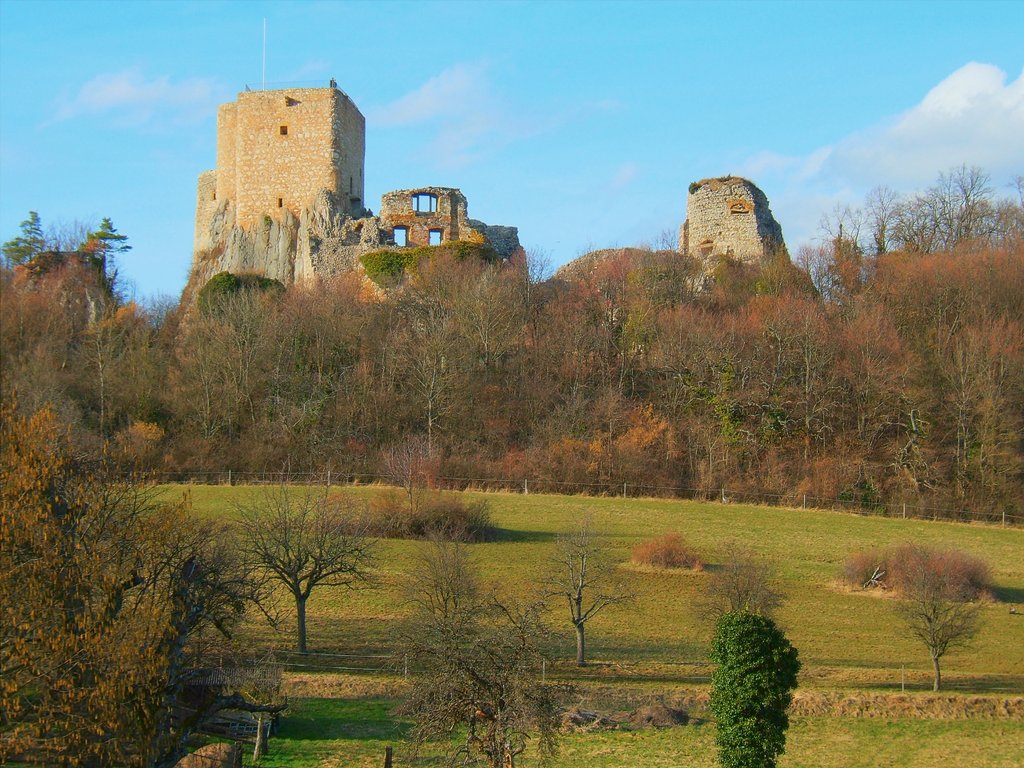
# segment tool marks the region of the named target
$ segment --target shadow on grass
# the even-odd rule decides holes
[[[409,724],[396,720],[392,712],[395,702],[384,699],[359,699],[351,700],[329,699],[305,699],[299,701],[285,713],[280,722],[279,738],[295,741],[306,740],[379,740],[404,739],[409,731]]]
[[[501,528],[492,528],[485,542],[514,543],[533,543],[548,542],[556,540],[557,536],[554,532],[514,530]]]
[[[1024,603],[1024,588],[1012,587],[993,587],[992,592],[995,599],[1002,603],[1015,603],[1017,604]],[[1024,623],[1024,614],[1022,614],[1019,619]]]

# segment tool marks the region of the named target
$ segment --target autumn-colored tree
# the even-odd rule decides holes
[[[208,708],[189,721],[172,724],[171,711],[182,689],[190,637],[204,626],[228,628],[240,615],[253,586],[219,535],[187,515],[187,502],[160,506],[138,486],[105,478],[103,465],[80,458],[64,430],[49,410],[21,418],[5,407],[0,416],[0,760],[16,760],[70,766],[163,766],[181,756],[190,731]],[[210,700],[210,710],[222,705]]]

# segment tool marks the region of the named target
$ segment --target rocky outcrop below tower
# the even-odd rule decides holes
[[[340,201],[329,189],[316,194],[311,206],[299,209],[298,216],[287,209],[268,214],[244,227],[236,222],[234,204],[229,200],[217,203],[204,194],[201,176],[197,209],[193,264],[185,295],[186,304],[207,281],[220,272],[259,274],[287,285],[362,269],[359,257],[376,250],[434,244],[455,240],[468,240],[489,245],[500,258],[509,258],[520,246],[516,227],[492,226],[467,218],[465,196],[457,189],[432,187],[388,193],[382,199],[382,215],[352,216],[347,201]],[[413,210],[419,204],[423,211]]]
[[[687,218],[680,231],[679,248],[681,252],[708,262],[718,256],[728,256],[744,262],[755,263],[785,248],[781,227],[772,214],[767,197],[753,182],[735,175],[701,180],[690,184],[687,202]]]

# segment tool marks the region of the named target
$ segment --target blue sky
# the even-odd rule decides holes
[[[657,242],[664,231],[674,238],[683,219],[689,181],[729,173],[749,176],[765,190],[792,251],[815,237],[819,217],[839,202],[857,203],[871,186],[884,184],[905,192],[926,188],[941,172],[965,162],[986,168],[1000,194],[1024,166],[1024,2],[750,3],[614,2],[115,2],[0,0],[0,241],[13,237],[28,210],[38,210],[45,223],[110,217],[135,247],[120,265],[140,297],[179,294],[190,267],[197,174],[215,166],[215,107],[260,80],[263,18],[268,26],[267,87],[286,82],[325,84],[333,76],[367,116],[366,197],[374,211],[384,191],[424,185],[459,186],[468,197],[471,217],[518,226],[524,245],[560,264],[592,248]]]

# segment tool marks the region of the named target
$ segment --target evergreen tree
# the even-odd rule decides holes
[[[711,648],[711,659],[719,665],[712,676],[711,709],[717,720],[716,741],[719,747],[719,760],[723,768],[773,768],[785,748],[785,733],[788,727],[787,711],[800,667],[797,651],[770,618],[745,612],[731,612],[723,615],[718,621]]]
[[[36,211],[30,211],[27,219],[21,222],[20,226],[21,234],[3,244],[2,251],[4,258],[8,264],[12,266],[26,263],[40,253],[45,248],[45,240],[39,215]]]

